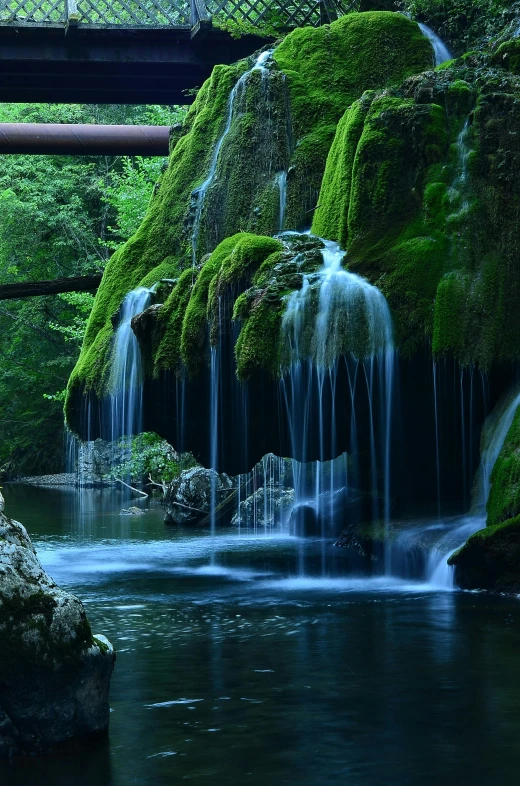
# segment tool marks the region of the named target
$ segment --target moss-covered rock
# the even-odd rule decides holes
[[[520,359],[520,321],[514,318],[520,294],[520,276],[518,272],[520,201],[513,184],[520,175],[520,82],[515,76],[498,75],[484,55],[472,54],[442,68],[408,79],[400,89],[366,93],[348,109],[340,123],[329,156],[313,227],[314,233],[338,240],[347,251],[349,268],[367,277],[383,291],[393,311],[397,342],[403,355],[412,355],[428,338],[436,354],[451,354],[464,364],[478,364],[487,369],[496,362]]]
[[[431,61],[430,45],[414,22],[397,13],[374,12],[349,14],[327,27],[296,29],[282,41],[262,68],[254,68],[254,57],[231,66],[218,66],[199,92],[182,128],[173,133],[169,164],[155,192],[145,218],[137,233],[113,255],[107,266],[86,331],[81,356],[69,382],[69,391],[84,390],[103,396],[108,391],[113,332],[112,317],[131,288],[156,284],[161,278],[176,278],[194,262],[198,277],[183,334],[181,353],[190,366],[197,365],[210,275],[209,269],[198,270],[204,259],[224,240],[241,231],[268,236],[281,228],[280,172],[287,173],[287,196],[284,227],[297,230],[308,226],[317,201],[326,159],[338,122],[347,107],[367,90],[399,82],[407,76],[422,71]],[[160,314],[164,337],[150,347],[155,356],[145,362],[148,372],[178,367],[178,340],[180,313],[186,302],[189,277],[183,277],[183,296],[178,288]],[[201,199],[200,188],[207,179],[213,162],[216,170]],[[263,305],[265,316],[273,327],[278,320]],[[197,299],[204,303],[202,310],[196,308]],[[69,396],[68,413],[74,421]],[[215,159],[218,139],[223,140]],[[232,108],[229,99],[234,88]]]
[[[448,563],[455,566],[455,576],[457,584],[464,589],[481,589],[516,593],[520,592],[520,517],[518,516],[501,524],[483,529],[471,536],[463,547],[449,558]]]
[[[6,517],[3,511],[3,499],[0,493],[0,634],[2,641],[0,652],[0,757],[44,751],[56,744],[107,731],[109,717],[108,690],[115,657],[113,648],[104,637],[93,637],[84,609],[78,598],[60,589],[42,569],[27,533],[22,525]]]

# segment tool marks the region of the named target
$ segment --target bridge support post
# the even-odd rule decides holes
[[[320,0],[320,19],[321,25],[329,24],[337,19],[338,15],[335,8],[333,0]]]
[[[210,31],[212,27],[212,22],[211,15],[208,10],[205,0],[190,0],[191,16],[191,36],[192,40],[196,36],[201,39],[206,33]]]
[[[77,0],[65,0],[65,7],[66,29],[67,32],[69,28],[74,28],[78,26],[80,16],[77,5]]]

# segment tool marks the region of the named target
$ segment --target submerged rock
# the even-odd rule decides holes
[[[4,515],[4,499],[0,493],[0,635],[2,643],[0,651],[0,757],[46,751],[56,745],[106,732],[109,721],[109,683],[115,660],[114,648],[104,636],[93,636],[81,601],[73,595],[60,589],[42,568],[25,528]]]
[[[199,522],[209,514],[214,493],[217,504],[221,501],[222,493],[232,491],[233,483],[227,475],[218,473],[212,470],[198,466],[184,471],[168,486],[163,502],[165,513],[164,519],[166,524],[195,524]]]
[[[300,537],[318,537],[321,533],[321,528],[317,512],[314,506],[308,503],[299,503],[293,507],[289,520],[289,529],[291,534]]]
[[[120,515],[125,516],[141,516],[145,514],[145,511],[135,506],[132,506],[126,509],[122,509],[120,512]]]

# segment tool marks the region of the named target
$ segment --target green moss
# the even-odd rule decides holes
[[[435,301],[434,327],[433,338],[433,350],[435,354],[453,352],[460,356],[464,348],[466,335],[466,326],[461,319],[469,293],[470,283],[470,277],[457,271],[448,274],[443,277],[438,286]]]
[[[219,298],[223,297],[227,291],[232,290],[233,301],[237,295],[237,288],[243,288],[251,283],[253,276],[265,260],[273,254],[281,251],[282,245],[280,241],[274,238],[258,236],[246,233],[234,236],[235,244],[230,255],[223,260],[219,270],[212,280],[210,287],[208,309],[208,315],[214,322],[218,321],[218,308]]]
[[[241,331],[235,347],[238,379],[245,380],[258,371],[266,371],[274,376],[279,373],[280,363],[280,330],[285,307],[282,302],[273,303],[269,297],[264,296],[252,304],[246,321]]]
[[[495,64],[507,69],[516,75],[520,75],[520,42],[517,38],[509,41],[507,41],[501,44],[493,57],[493,60]]]
[[[518,593],[520,589],[520,516],[516,516],[500,524],[483,529],[471,536],[463,547],[448,558],[448,564],[455,566],[455,577],[460,586],[467,589],[484,589],[497,591]]]
[[[493,526],[520,515],[520,408],[516,414],[503,446],[502,450],[496,462],[491,475],[491,488],[487,506],[488,518],[488,526]]]
[[[180,276],[176,285],[158,314],[158,329],[161,334],[161,338],[157,349],[153,354],[155,362],[154,372],[156,376],[161,369],[173,369],[179,374],[181,370],[181,341],[183,320],[192,292],[193,287],[197,279],[198,271],[187,269]]]
[[[346,108],[367,90],[398,83],[407,76],[421,72],[431,65],[431,47],[416,24],[400,14],[384,12],[351,13],[330,25],[318,29],[304,28],[293,31],[274,52],[275,60],[287,77],[289,91],[295,148],[288,180],[287,218],[286,225],[294,229],[303,228],[317,204],[321,180],[329,150],[333,141],[336,127]]]

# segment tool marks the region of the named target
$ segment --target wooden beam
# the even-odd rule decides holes
[[[102,274],[94,274],[88,276],[61,278],[48,281],[24,282],[0,285],[0,300],[15,299],[38,296],[46,296],[72,292],[96,292],[101,282]]]

